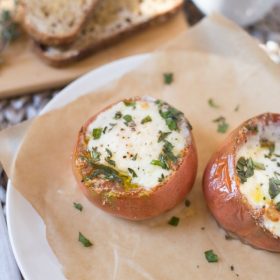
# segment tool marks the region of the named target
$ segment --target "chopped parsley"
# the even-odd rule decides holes
[[[275,206],[277,211],[280,211],[280,202],[278,202],[278,204],[277,202]]]
[[[173,216],[168,222],[169,225],[174,226],[178,226],[180,220],[181,219],[175,216]]]
[[[107,163],[115,167],[116,165],[115,161],[111,159],[108,157],[106,157],[105,160]]]
[[[138,154],[135,154],[132,158],[133,161],[136,161]]]
[[[106,151],[108,155],[109,158],[110,156],[110,159],[113,155],[111,151],[107,148],[106,147]]]
[[[185,205],[186,207],[190,207],[191,203],[190,200],[186,199],[185,201]]]
[[[159,131],[159,135],[158,142],[160,142],[166,139],[171,133],[172,132],[165,132]]]
[[[209,251],[205,251],[204,253],[206,260],[210,263],[218,262],[218,257],[214,252],[213,250],[207,250]]]
[[[119,111],[118,110],[115,114],[114,119],[116,119],[116,120],[121,118],[122,117],[122,113]]]
[[[138,177],[136,173],[132,168],[128,168],[129,173],[131,174],[133,178],[136,177]]]
[[[111,159],[113,155],[111,151],[107,148],[106,147],[106,151],[108,155],[105,159],[106,162],[111,165],[115,167],[116,165],[115,161]]]
[[[254,133],[258,133],[258,126],[257,125],[249,124],[244,126],[246,127],[245,128],[249,131]]]
[[[135,101],[126,99],[125,101],[124,99],[123,103],[125,104],[125,106],[129,107],[133,107],[134,110],[136,107],[136,102]]]
[[[237,173],[241,181],[241,183],[243,183],[247,181],[247,178],[251,177],[254,175],[254,171],[255,169],[260,170],[265,170],[265,167],[263,163],[260,163],[252,160],[252,158],[245,159],[244,157],[240,157],[237,163],[236,170],[237,168]]]
[[[208,105],[213,108],[220,108],[220,106],[216,104],[214,100],[211,98],[209,99],[208,100]]]
[[[163,147],[163,151],[162,151],[165,156],[167,160],[170,160],[175,163],[177,161],[177,157],[173,154],[173,151],[172,151],[174,147],[171,143],[166,140],[165,139],[165,143]]]
[[[267,148],[269,151],[269,155],[273,155],[272,154],[275,150],[275,142],[271,141],[267,140],[269,139],[263,138],[261,139],[260,140],[260,146],[263,148]]]
[[[118,124],[114,123],[109,123],[110,127],[111,128],[107,131],[110,131]]]
[[[153,165],[159,166],[164,169],[169,170],[170,168],[169,162],[172,161],[170,162],[176,163],[178,158],[173,154],[173,150],[174,146],[169,142],[166,140],[164,140],[164,143],[162,151],[160,154],[158,159],[156,160],[152,160],[151,163]]]
[[[150,116],[146,116],[146,117],[142,119],[141,124],[144,124],[152,121],[152,118]]]
[[[172,73],[165,73],[163,74],[164,82],[167,86],[168,85],[172,84],[174,80],[174,74]]]
[[[75,208],[80,211],[84,210],[83,209],[83,208],[82,204],[74,202],[73,204],[74,208]]]
[[[254,164],[252,159],[251,158],[247,159],[243,158],[245,157],[240,157],[237,162],[236,168],[237,172],[237,174],[241,182],[241,183],[245,183],[247,180],[247,178],[252,177],[254,174]]]
[[[124,121],[125,119],[125,125],[128,125],[131,121],[132,123],[132,119],[133,120],[131,115],[125,115],[126,116],[123,116]]]
[[[165,120],[166,124],[170,130],[177,130],[179,129],[178,126],[179,121],[182,119],[183,115],[183,113],[166,103],[164,102],[159,101],[158,103],[157,101],[160,116]]]
[[[107,130],[108,127],[106,125],[103,130],[103,134],[105,134]]]
[[[91,247],[93,245],[91,241],[84,236],[81,232],[79,232],[79,236],[78,241],[82,243],[84,247]]]
[[[164,174],[161,174],[161,177],[158,178],[158,182],[163,182],[165,178]]]
[[[276,178],[270,178],[269,181],[269,194],[272,200],[273,199],[280,193],[280,180]]]
[[[123,179],[120,173],[116,170],[108,166],[100,164],[97,165],[93,164],[94,169],[93,172],[85,179],[90,179],[97,178],[106,179],[110,181],[118,182],[119,183],[123,183]]]
[[[102,153],[98,152],[97,147],[94,147],[91,151],[91,157],[93,161],[99,161],[100,159],[101,154]]]
[[[101,136],[102,132],[102,128],[95,128],[94,130],[93,128],[92,135],[94,139],[99,139]]]
[[[214,123],[217,123],[218,127],[217,125],[217,132],[222,133],[226,133],[229,127],[229,125],[226,121],[225,117],[222,116],[218,118],[213,120]]]
[[[153,165],[158,166],[164,169],[168,170],[170,169],[168,164],[164,158],[160,155],[159,159],[157,160],[152,160],[151,163]]]

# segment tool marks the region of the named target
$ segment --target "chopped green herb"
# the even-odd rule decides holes
[[[172,119],[166,119],[166,123],[169,129],[172,130],[177,130],[178,129],[176,121]]]
[[[128,169],[129,173],[131,174],[133,178],[136,177],[138,177],[136,173],[133,169],[129,168]]]
[[[102,132],[102,128],[95,128],[94,130],[93,128],[92,135],[94,139],[99,139],[101,136]]]
[[[182,118],[183,114],[183,113],[174,108],[170,106],[165,103],[163,103],[160,108],[159,111],[160,114],[163,119],[165,119],[166,124],[170,130],[178,130],[178,123],[181,118]],[[166,107],[167,105],[167,111],[166,108],[162,108],[165,106]]]
[[[158,142],[160,142],[166,139],[168,136],[169,134],[170,136],[171,132],[165,132],[159,131],[159,135]]]
[[[258,133],[258,126],[257,125],[247,124],[249,125],[245,125],[246,129],[249,131],[253,132],[254,133]]]
[[[236,112],[238,112],[240,107],[240,105],[237,105],[234,110]]]
[[[233,240],[233,238],[230,234],[226,233],[225,235],[225,239],[228,240]]]
[[[269,155],[273,155],[272,154],[275,150],[275,142],[270,141],[267,139],[263,138],[261,139],[260,140],[260,146],[263,148],[267,148],[269,151]]]
[[[164,174],[161,174],[161,176],[158,180],[158,182],[163,182],[165,178]]]
[[[270,178],[269,181],[269,194],[272,200],[273,199],[280,193],[280,180],[275,178]]]
[[[193,127],[189,121],[187,121],[187,124],[190,131],[191,129],[192,131]]]
[[[91,247],[93,245],[91,241],[86,238],[81,232],[79,232],[79,236],[78,241],[82,243],[84,247]]]
[[[169,161],[170,160],[175,163],[177,161],[177,157],[173,154],[173,151],[172,151],[174,147],[171,143],[166,140],[165,139],[165,143],[163,147],[163,153],[166,157]]]
[[[106,151],[109,157],[111,158],[113,155],[111,151],[107,148],[106,147]]]
[[[123,117],[124,121],[125,119],[125,125],[128,125],[131,121],[132,123],[132,116],[130,115],[126,115],[124,116]]]
[[[136,161],[138,154],[135,154],[132,158],[133,161]]]
[[[80,211],[84,210],[83,209],[83,208],[82,204],[74,202],[73,204],[74,208],[75,208]]]
[[[240,157],[237,162],[236,168],[238,177],[240,178],[241,183],[245,183],[247,180],[247,178],[252,177],[254,174],[254,163],[252,159],[251,158],[247,159],[243,158],[245,157]]]
[[[115,167],[116,166],[116,162],[108,157],[106,157],[105,160],[107,163]]]
[[[164,169],[168,170],[170,169],[168,164],[162,156],[161,155],[159,160],[152,160],[151,163],[153,165],[158,166]]]
[[[174,216],[168,221],[169,226],[170,225],[173,226],[177,226],[179,223],[180,219],[178,217]]]
[[[169,161],[173,161],[171,162],[176,163],[178,158],[174,155],[172,149],[173,151],[174,146],[169,142],[166,140],[164,140],[164,143],[162,151],[160,154],[158,159],[156,160],[152,160],[151,163],[153,165],[159,166],[163,168],[163,169],[170,170]]]
[[[111,151],[107,148],[106,147],[106,151],[108,155],[105,159],[106,162],[113,166],[117,166],[116,165],[115,161],[110,158],[113,156],[113,155]]]
[[[204,252],[206,260],[210,263],[217,262],[218,262],[218,257],[214,252],[213,250],[209,250]]]
[[[107,131],[110,131],[118,124],[114,123],[109,123],[110,127],[111,128]]]
[[[91,156],[93,161],[99,161],[100,159],[101,154],[102,153],[98,152],[97,147],[94,147],[91,152]]]
[[[280,202],[278,202],[278,204],[277,202],[275,206],[277,211],[280,211]]]
[[[222,133],[226,133],[229,127],[229,125],[226,121],[226,119],[222,116],[218,118],[213,120],[213,122],[217,123],[218,124],[217,128],[217,132]]]
[[[277,166],[280,167],[280,163],[278,162],[277,161]]]
[[[260,170],[265,170],[265,165],[262,163],[258,163],[260,162],[253,161],[254,168]]]
[[[152,121],[152,118],[150,116],[146,116],[146,117],[142,119],[141,124],[144,124]]]
[[[108,127],[106,125],[103,130],[103,134],[105,134],[107,130]]]
[[[219,108],[220,106],[216,104],[212,98],[208,99],[208,105],[213,108]]]
[[[114,119],[116,119],[116,120],[121,118],[122,117],[122,113],[119,111],[115,113]]]
[[[88,176],[88,179],[99,178],[101,178],[106,179],[110,181],[114,181],[119,183],[123,183],[123,179],[120,173],[116,170],[108,166],[100,164],[92,164],[92,165],[94,168],[93,172]]]
[[[135,101],[126,99],[125,101],[124,99],[123,103],[126,105],[124,106],[133,107],[135,110],[136,106],[136,102]]]
[[[164,79],[164,83],[168,85],[172,84],[173,80],[174,80],[174,76],[173,73],[164,73],[163,75]]]
[[[190,207],[191,203],[190,200],[186,199],[185,201],[185,205],[186,207]]]

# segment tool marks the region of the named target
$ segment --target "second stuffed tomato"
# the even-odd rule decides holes
[[[248,120],[231,133],[219,151],[216,152],[208,164],[204,174],[203,186],[207,203],[210,210],[220,225],[226,230],[239,238],[246,243],[258,248],[276,252],[280,252],[280,114],[267,113]]]

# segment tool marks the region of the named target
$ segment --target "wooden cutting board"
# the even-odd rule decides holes
[[[187,25],[183,12],[167,22],[157,26],[154,26],[145,31],[134,35],[117,44],[98,53],[80,62],[74,64],[65,68],[54,68],[44,63],[34,54],[31,41],[24,36],[9,47],[4,55],[4,63],[0,70],[0,98],[32,93],[36,91],[59,87],[65,85],[74,79],[87,72],[99,66],[120,58],[141,53],[150,52],[158,48],[182,32],[186,30]]]

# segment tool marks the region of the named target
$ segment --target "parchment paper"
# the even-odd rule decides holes
[[[211,16],[189,33],[177,39],[162,52],[157,53],[141,67],[107,88],[81,98],[60,109],[48,113],[34,120],[24,137],[19,133],[18,138],[22,143],[18,154],[8,153],[11,158],[15,158],[14,164],[8,172],[14,186],[26,197],[39,213],[46,224],[48,241],[64,268],[67,279],[177,279],[234,279],[239,276],[239,279],[278,279],[279,255],[254,249],[236,240],[226,240],[224,231],[219,228],[207,210],[201,190],[201,180],[203,169],[211,155],[227,135],[216,133],[216,124],[211,121],[220,116],[225,116],[231,130],[248,118],[267,111],[275,112],[279,111],[280,97],[280,71],[241,30],[219,16]],[[197,179],[193,190],[189,196],[192,205],[188,208],[183,205],[155,219],[142,222],[130,222],[109,216],[89,203],[76,186],[71,170],[70,159],[71,153],[79,128],[86,119],[109,104],[123,98],[137,95],[150,95],[161,98],[183,111],[193,126],[193,130],[199,153],[199,169]],[[14,129],[12,134],[3,132],[0,136],[0,157],[5,166],[7,155],[5,144],[10,137],[17,137]],[[211,264],[205,260],[204,251],[212,249],[220,256],[219,263]],[[95,243],[93,247],[84,248],[77,240],[79,230]],[[164,85],[162,77],[163,72],[174,72],[174,81],[172,85]],[[178,227],[173,227],[167,224],[168,219],[175,214],[181,218]],[[81,213],[72,207],[74,201],[82,202],[84,209]],[[208,105],[208,98],[213,98],[220,108],[216,109]],[[238,43],[238,47],[231,44],[234,38],[243,38]],[[206,33],[207,37],[200,47],[200,40]],[[189,51],[195,47],[197,52]],[[238,112],[233,111],[239,105]],[[229,267],[234,266],[234,271]]]

